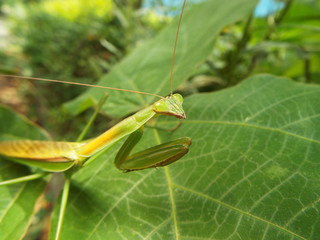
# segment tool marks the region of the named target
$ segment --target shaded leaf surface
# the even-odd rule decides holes
[[[320,108],[319,101],[320,87],[295,83],[289,80],[266,75],[261,75],[247,80],[235,87],[217,93],[195,95],[186,99],[185,106],[188,118],[178,130],[170,134],[148,129],[142,148],[151,145],[181,136],[189,136],[194,140],[189,154],[169,167],[124,174],[115,169],[112,162],[117,146],[75,176],[62,234],[64,239],[193,239],[319,239],[320,235],[319,203],[320,169],[320,132],[319,125]],[[159,122],[163,128],[175,120],[165,119]]]
[[[197,66],[204,61],[210,54],[213,48],[215,39],[222,28],[248,16],[257,2],[256,0],[234,0],[227,3],[226,5],[224,0],[211,0],[198,5],[194,5],[185,12],[180,31],[174,71],[174,76],[173,87],[175,88],[192,74]],[[173,21],[169,26],[162,31],[157,37],[146,42],[134,51],[118,65],[114,67],[110,73],[101,79],[98,85],[141,91],[162,95],[166,95],[170,93],[169,75],[171,66],[171,61],[176,30],[177,30],[177,21]],[[130,94],[123,92],[111,91],[107,102],[103,108],[108,114],[118,117],[126,115],[147,106],[151,103],[155,101],[155,97],[148,97],[138,94]],[[83,110],[91,104],[98,101],[106,90],[93,88],[88,91],[86,95],[79,98],[65,106],[71,113],[76,114]]]
[[[34,181],[27,183],[22,183],[4,187],[0,185],[0,238],[4,240],[9,240],[22,239],[32,219],[34,212],[34,208],[36,201],[42,192],[45,186],[44,181],[38,180],[40,181]],[[9,139],[28,138],[45,139],[49,136],[42,130],[23,117],[0,105],[0,140]],[[29,168],[12,162],[0,155],[0,181],[12,179],[30,174]]]
[[[0,105],[0,140],[15,140],[32,139],[45,140],[50,138],[47,132],[42,129],[38,127],[29,120],[25,118],[25,117],[14,112],[8,108]]]

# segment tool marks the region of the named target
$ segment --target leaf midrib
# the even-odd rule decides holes
[[[171,206],[171,216],[173,223],[174,227],[175,239],[178,240],[180,239],[179,231],[178,226],[177,219],[176,206],[174,196],[173,188],[173,184],[172,179],[170,175],[169,169],[168,167],[164,167],[164,173],[167,185],[168,185],[169,198]],[[159,135],[158,130],[154,129],[153,131],[157,144],[162,144],[161,139]]]

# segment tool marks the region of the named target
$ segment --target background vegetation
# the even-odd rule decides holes
[[[99,239],[102,235],[114,239],[317,239],[320,235],[318,214],[319,210],[319,121],[320,37],[320,0],[285,0],[275,9],[262,5],[264,12],[256,8],[257,0],[240,0],[227,2],[219,0],[210,1],[197,5],[188,1],[188,9],[183,19],[176,59],[174,89],[186,96],[185,108],[189,119],[174,134],[155,130],[148,132],[142,148],[161,140],[182,136],[192,136],[193,144],[189,155],[164,170],[127,174],[118,173],[109,158],[116,152],[116,147],[75,176],[63,234],[65,239]],[[1,1],[1,26],[0,72],[4,74],[25,75],[119,87],[165,95],[169,93],[169,74],[173,42],[178,21],[171,21],[177,10],[175,5],[165,12],[158,9],[144,10],[140,0],[17,1]],[[53,139],[73,141],[93,113],[89,107],[95,105],[103,94],[103,90],[45,83],[0,77],[0,100],[49,131]],[[4,239],[18,239],[23,236],[33,214],[34,204],[46,185],[41,181],[0,190],[3,198],[0,232]],[[111,91],[110,96],[88,137],[95,136],[127,115],[149,104],[155,99]],[[1,139],[19,138],[44,139],[50,136],[7,108],[1,108]],[[29,170],[2,160],[1,177],[5,179],[25,173]],[[30,238],[36,233],[46,237],[48,227],[40,225],[35,218]],[[169,127],[176,124],[175,120],[165,119],[156,123],[161,127]],[[17,219],[20,206],[24,208],[24,218]],[[19,230],[8,223],[13,221],[20,225]]]

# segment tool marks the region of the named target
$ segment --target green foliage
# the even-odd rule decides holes
[[[49,138],[49,134],[42,129],[41,129],[29,120],[24,117],[24,116],[16,114],[15,112],[5,107],[1,106],[0,113],[1,120],[0,129],[0,140],[9,140],[28,139],[35,139],[44,140]]]
[[[55,0],[31,2],[23,5],[13,5],[8,13],[12,22],[13,33],[16,42],[8,46],[11,50],[21,49],[23,55],[14,60],[15,68],[11,67],[10,52],[5,49],[0,55],[4,61],[0,65],[0,73],[14,72],[16,75],[23,74],[52,79],[80,82],[92,83],[104,73],[109,71],[112,66],[122,58],[126,52],[130,51],[137,39],[141,39],[141,35],[149,31],[141,25],[133,7],[119,4],[111,0],[97,0],[93,1],[83,0],[76,0],[68,1]],[[64,102],[73,98],[83,92],[86,88],[74,86],[34,82],[26,95],[29,106],[29,116],[37,120],[44,126],[59,136],[69,130],[70,126],[62,123],[66,116],[55,110]],[[82,125],[79,123],[74,126],[75,131],[80,131]],[[52,122],[42,119],[56,119]],[[17,60],[24,59],[23,63]],[[87,116],[81,116],[84,120]],[[56,121],[62,118],[61,122]]]
[[[37,10],[42,11],[50,15],[62,18],[70,22],[76,22],[81,23],[88,24],[92,21],[100,22],[103,18],[111,19],[113,14],[113,2],[110,0],[76,0],[63,1],[61,0],[55,0],[53,1],[47,1],[41,2],[37,7],[36,5]]]
[[[103,73],[107,72],[130,48],[135,40],[133,36],[137,30],[138,18],[131,14],[124,15],[122,11],[129,11],[124,7],[120,7],[114,4],[112,0],[72,0],[68,1],[56,0],[49,1],[31,2],[32,3],[12,7],[10,13],[12,20],[12,30],[24,55],[28,59],[29,67],[26,72],[33,76],[44,77],[52,79],[61,79],[69,81],[92,83]],[[43,83],[41,84],[35,83],[39,89],[46,98],[49,106],[56,106],[67,100],[71,99],[84,90],[80,87]]]
[[[112,29],[105,26],[112,26],[110,23],[114,18],[112,1],[95,1],[87,4],[88,1],[80,0],[67,2],[56,0],[54,1],[47,1],[25,5],[22,9],[26,12],[21,18],[17,17],[15,24],[14,31],[23,43],[22,47],[25,54],[29,57],[32,68],[34,74],[39,75],[55,76],[61,78],[72,79],[76,77],[89,78],[89,76],[95,76],[95,71],[90,61],[98,57],[102,57],[109,52],[98,43],[102,38],[110,39],[110,42],[115,42],[116,37],[112,33]],[[98,4],[99,8],[94,8],[94,3]]]
[[[245,5],[241,5],[241,0],[231,4],[225,4],[219,5],[220,1],[214,1],[210,3],[195,5],[190,10],[185,12],[179,38],[176,56],[174,74],[173,88],[175,88],[193,74],[200,63],[204,62],[211,52],[214,46],[215,39],[223,27],[249,15],[248,10],[252,8],[252,1]],[[172,52],[178,21],[174,21],[155,37],[137,48],[108,74],[102,77],[97,84],[101,86],[106,86],[155,93],[155,94],[164,95],[170,93],[170,73]],[[121,91],[112,93],[104,106],[104,110],[113,116],[119,117],[146,106],[156,99],[136,94],[129,95]],[[84,110],[84,106],[88,107],[89,102],[93,103],[92,98],[97,102],[105,92],[105,89],[92,88],[72,102],[65,105],[65,108],[73,114],[78,114],[77,110]],[[235,5],[239,9],[230,16],[226,17]],[[214,17],[211,16],[212,8],[220,13]]]
[[[296,239],[318,239],[320,231],[317,227],[320,223],[317,217],[319,189],[320,166],[318,157],[320,153],[319,142],[320,138],[319,123],[320,106],[318,102],[320,91],[320,86],[311,86],[295,83],[289,80],[268,75],[254,76],[233,88],[215,93],[194,95],[187,98],[184,104],[188,117],[179,129],[169,134],[162,131],[147,131],[142,148],[159,143],[159,133],[161,142],[183,136],[191,136],[193,143],[189,153],[182,159],[166,168],[127,174],[115,170],[112,160],[119,146],[113,148],[75,176],[62,235],[66,239],[99,239],[99,235],[109,239],[269,239],[277,240]],[[168,128],[177,122],[168,118],[158,122],[159,127]]]
[[[6,54],[0,51],[0,59],[2,60],[0,64],[0,73],[7,74],[17,74],[21,71],[19,70],[24,67],[23,63],[22,63],[15,58],[16,57],[6,55]]]
[[[283,10],[272,15],[267,18],[249,18],[244,26],[235,25],[228,27],[218,41],[218,45],[208,61],[209,66],[204,73],[219,77],[222,81],[222,87],[236,84],[243,79],[253,73],[270,72],[279,75],[289,77],[302,82],[312,82],[319,83],[320,72],[318,67],[320,59],[320,54],[319,43],[320,39],[319,9],[320,11],[319,1],[315,0],[307,1],[299,1],[287,0]]]
[[[62,236],[69,239],[90,238],[95,239],[102,235],[115,239],[125,236],[131,239],[173,238],[178,233],[183,240],[193,237],[209,238],[236,239],[232,233],[244,239],[267,237],[271,239],[317,239],[318,231],[312,231],[318,223],[315,217],[319,180],[318,146],[320,133],[318,128],[320,109],[318,104],[319,87],[294,83],[289,80],[266,75],[254,77],[231,89],[211,94],[198,94],[186,99],[185,106],[189,117],[175,133],[164,133],[160,131],[147,131],[142,148],[159,142],[158,133],[162,141],[179,136],[190,136],[193,140],[193,145],[189,154],[182,160],[164,169],[125,174],[116,170],[111,161],[119,146],[113,148],[75,176]],[[169,119],[158,123],[162,128],[174,123]]]
[[[120,145],[113,146],[107,153],[100,156],[90,165],[82,169],[73,176],[70,197],[62,230],[62,239],[196,239],[270,239],[274,240],[301,239],[317,240],[320,236],[318,213],[320,209],[318,202],[320,178],[319,148],[320,138],[319,122],[320,108],[319,101],[320,87],[270,75],[258,75],[254,73],[266,72],[290,77],[300,81],[315,81],[319,68],[314,64],[319,62],[318,41],[318,23],[308,19],[314,12],[297,10],[302,6],[309,7],[295,2],[277,25],[270,25],[263,19],[247,19],[255,4],[256,0],[210,1],[192,7],[184,14],[178,45],[174,75],[174,89],[186,79],[199,74],[209,78],[213,76],[218,80],[219,87],[239,84],[231,88],[213,93],[195,94],[186,98],[184,106],[188,118],[175,132],[165,132],[156,128],[148,129],[138,150],[182,136],[192,137],[193,142],[190,151],[184,158],[165,168],[123,174],[115,168],[112,161]],[[150,92],[164,95],[169,92],[169,77],[172,49],[177,22],[175,21],[157,36],[136,49],[101,79],[100,85]],[[7,215],[17,207],[15,200],[18,192],[26,193],[15,186],[0,188],[0,193],[5,201],[0,206],[0,235],[5,239],[20,239],[32,216],[32,206],[42,187],[41,182],[33,182],[35,189],[26,188],[30,196],[20,195],[21,207],[28,202],[23,220],[17,219],[19,215]],[[111,91],[104,112],[116,117],[124,117],[140,108],[146,106],[155,99],[136,94]],[[0,114],[2,125],[0,139],[11,139],[25,134],[29,138],[39,138],[38,130],[31,127],[13,113]],[[64,109],[77,114],[97,102],[104,91],[92,89],[72,102],[65,105]],[[1,162],[0,175],[4,180],[19,175],[19,168],[6,160]],[[168,129],[175,126],[177,121],[170,118],[163,118],[156,123],[156,127]],[[50,238],[54,235],[59,204],[53,216]],[[296,68],[297,64],[306,64],[306,58],[311,65],[310,69]],[[9,226],[12,221],[19,223],[15,232]],[[303,38],[306,29],[310,30],[308,38]],[[180,90],[187,87],[179,85]],[[10,163],[12,168],[5,167]]]

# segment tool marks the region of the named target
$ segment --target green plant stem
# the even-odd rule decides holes
[[[244,27],[242,36],[240,40],[236,43],[236,47],[233,51],[228,52],[225,58],[228,63],[226,67],[222,70],[224,77],[227,81],[227,85],[232,85],[236,84],[239,79],[239,78],[235,72],[236,67],[239,62],[241,61],[242,55],[243,50],[246,49],[247,45],[251,38],[250,31],[251,26],[253,18],[252,14],[247,20]]]
[[[271,36],[275,29],[282,21],[290,8],[291,4],[292,4],[293,0],[287,0],[285,6],[278,16],[278,17],[275,18],[274,23],[272,26],[270,26],[266,33],[264,37],[264,40],[270,40]]]
[[[62,196],[61,203],[58,220],[56,231],[55,240],[59,240],[60,239],[60,235],[64,218],[65,214],[66,207],[68,199],[69,191],[70,187],[71,177],[70,176],[66,176],[65,182],[64,184]]]
[[[41,178],[47,175],[49,173],[35,173],[37,174],[33,174],[26,176],[17,178],[5,181],[0,182],[0,186],[4,186],[14,184],[21,183],[34,180]]]
[[[107,99],[108,97],[108,93],[105,93],[103,97],[100,100],[94,113],[91,117],[90,119],[81,133],[77,139],[77,143],[78,142],[82,141],[84,137],[87,133],[101,109],[103,105]]]
[[[70,187],[71,178],[72,174],[78,170],[77,168],[75,171],[67,171],[65,175],[65,181],[63,189],[61,203],[58,220],[56,231],[55,240],[59,240],[62,227],[67,204]],[[79,136],[77,140],[78,142],[82,141],[84,137],[93,123],[98,114],[106,100],[107,100],[108,94],[106,93],[100,100],[94,113]]]
[[[278,17],[275,18],[274,23],[274,24],[269,27],[264,37],[263,36],[263,41],[266,41],[270,40],[271,37],[273,32],[275,31],[276,27],[280,25],[283,20],[285,16],[289,10],[293,2],[293,0],[288,0],[285,5],[285,6],[278,16]],[[246,76],[250,75],[250,74],[254,69],[258,60],[259,56],[259,54],[255,53],[252,57],[252,59],[247,71]]]
[[[304,69],[305,81],[309,83],[309,81],[310,83],[312,78],[311,69],[311,60],[308,58],[307,57],[304,61]]]
[[[311,60],[309,54],[309,52],[302,46],[298,46],[297,49],[299,55],[301,53],[304,66],[304,74],[305,82],[310,82],[312,81],[311,64]]]

